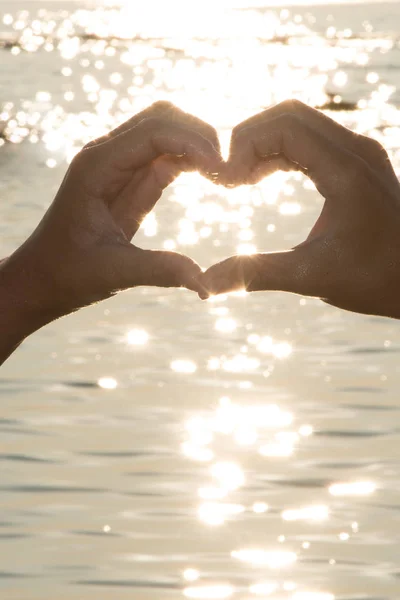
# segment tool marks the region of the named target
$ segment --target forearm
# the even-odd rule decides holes
[[[28,265],[24,266],[18,252],[0,261],[0,364],[2,364],[28,336],[61,315],[51,309],[51,303],[46,297],[45,286],[37,279],[36,275]]]

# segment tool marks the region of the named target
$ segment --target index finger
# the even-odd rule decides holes
[[[185,126],[189,129],[197,131],[206,138],[210,140],[217,150],[221,150],[217,132],[214,127],[195,116],[182,110],[170,102],[166,101],[157,101],[142,111],[138,113],[108,133],[90,142],[86,147],[90,147],[104,143],[117,136],[128,131],[143,121],[150,118],[162,118],[172,123],[178,124]]]
[[[127,175],[131,176],[137,171],[149,165],[158,158],[164,156],[169,156],[181,158],[184,165],[197,169],[204,175],[209,176],[218,171],[222,163],[222,156],[211,140],[206,138],[199,131],[191,129],[179,123],[174,123],[163,117],[151,117],[141,121],[134,127],[109,139],[105,142],[85,149],[79,155],[80,164],[83,171],[90,169],[92,180],[94,170],[97,180],[97,186],[99,190],[117,177]]]
[[[361,158],[342,146],[332,141],[325,133],[325,128],[321,127],[317,130],[311,126],[302,118],[293,114],[283,114],[271,120],[257,122],[253,121],[247,126],[242,126],[235,130],[232,137],[231,152],[227,165],[228,175],[239,183],[251,182],[253,171],[259,166],[262,161],[275,161],[280,156],[290,165],[305,172],[313,181],[322,195],[327,198],[340,198],[347,196],[347,192],[359,191],[362,184],[360,180],[368,172],[369,166]]]
[[[344,147],[349,151],[362,159],[382,178],[384,183],[392,182],[399,183],[387,153],[377,140],[355,132],[339,123],[322,112],[297,100],[293,99],[285,101],[249,118],[237,127],[236,131],[254,126],[265,125],[280,116],[291,114],[297,116],[305,123],[317,131],[322,132],[325,137],[336,145]],[[235,153],[235,135],[232,135],[231,152]]]

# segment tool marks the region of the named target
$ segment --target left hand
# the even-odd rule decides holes
[[[376,140],[352,132],[321,113],[297,101],[287,101],[251,118],[234,129],[231,142],[230,157],[221,173],[220,181],[228,185],[253,184],[277,170],[296,170],[304,172],[315,184],[325,201],[321,215],[306,240],[291,250],[280,252],[231,257],[209,269],[203,276],[203,283],[209,294],[225,293],[240,288],[250,291],[277,290],[318,297],[328,303],[349,311],[400,318],[400,185],[386,152]],[[207,298],[207,293],[200,293],[200,297]]]

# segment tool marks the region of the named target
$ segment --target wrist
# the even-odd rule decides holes
[[[24,258],[24,253],[19,249],[12,255],[0,261],[0,327],[2,334],[2,339],[0,343],[0,361],[5,358],[28,336],[50,322],[62,316],[64,313],[53,305],[52,299],[49,293],[45,275],[38,272],[30,262]]]

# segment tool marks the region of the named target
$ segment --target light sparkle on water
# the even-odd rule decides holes
[[[141,329],[132,329],[127,333],[126,338],[127,343],[132,346],[143,346],[147,344],[149,340],[149,334],[145,330]]]
[[[184,596],[191,599],[206,600],[223,600],[230,597],[234,594],[234,590],[233,586],[229,585],[214,585],[212,586],[207,586],[189,587],[184,590]]]
[[[102,377],[98,380],[98,384],[101,388],[109,390],[114,390],[118,387],[118,383],[117,380],[111,377]]]
[[[230,128],[242,119],[278,101],[295,96],[315,106],[328,101],[327,90],[331,83],[335,88],[334,103],[346,98],[352,76],[348,64],[362,66],[365,82],[371,86],[352,114],[335,113],[336,118],[345,124],[354,122],[361,133],[372,133],[390,148],[398,148],[400,136],[400,116],[391,99],[396,89],[384,81],[371,59],[374,47],[389,51],[391,40],[373,38],[351,43],[352,31],[329,27],[326,38],[316,33],[290,9],[279,13],[247,11],[243,14],[228,13],[224,19],[217,19],[223,8],[246,3],[225,0],[199,3],[194,18],[188,2],[181,2],[181,22],[171,18],[171,3],[159,4],[162,16],[154,20],[154,2],[145,3],[138,15],[132,1],[126,0],[122,11],[88,10],[81,8],[68,17],[50,18],[46,11],[33,21],[28,14],[3,15],[3,23],[17,42],[9,51],[17,69],[26,53],[54,53],[58,60],[62,94],[41,83],[37,93],[22,105],[5,100],[0,107],[0,145],[42,142],[46,153],[43,163],[50,169],[65,167],[85,142],[107,132],[161,96],[218,125],[226,156]],[[292,456],[314,431],[312,425],[299,425],[293,413],[276,405],[253,406],[251,398],[256,386],[251,379],[289,362],[296,345],[282,335],[275,338],[256,324],[247,338],[230,302],[243,301],[240,294],[210,298],[210,326],[220,339],[231,341],[241,337],[240,344],[223,351],[213,349],[201,365],[196,356],[188,358],[183,354],[167,363],[181,383],[208,363],[209,375],[232,381],[238,376],[239,401],[224,396],[208,417],[189,419],[181,449],[184,457],[203,469],[207,476],[194,491],[196,517],[205,525],[227,525],[248,510],[254,520],[267,517],[269,497],[260,492],[246,507],[237,497],[252,480],[241,454],[251,452],[266,468]],[[213,244],[217,250],[228,237],[239,254],[250,254],[263,249],[258,226],[259,210],[268,210],[268,217],[263,226],[263,235],[273,240],[285,232],[285,224],[302,216],[305,208],[295,197],[296,176],[278,172],[250,189],[223,190],[194,174],[183,174],[173,187],[168,203],[181,211],[181,219],[169,222],[166,231],[153,212],[143,221],[140,234],[167,250],[196,249],[202,244]],[[231,558],[256,567],[276,569],[292,567],[297,553],[252,548],[235,551]],[[295,590],[295,584],[260,581],[249,586],[250,594],[265,596],[280,591],[294,593],[289,600],[334,600],[329,592]],[[320,522],[330,520],[329,505],[285,506],[279,513],[285,522]],[[183,593],[187,598],[229,598],[236,593],[234,585],[218,582],[187,587]],[[334,483],[324,492],[331,497],[370,496],[378,487],[373,481]],[[126,333],[126,347],[148,346],[150,339],[146,331],[134,328]],[[115,377],[99,377],[98,386],[105,390],[117,390],[119,383]],[[195,584],[200,572],[189,568],[182,574],[185,581]],[[350,534],[337,528],[337,540],[351,543]],[[251,63],[260,65],[257,78],[247,66]],[[314,191],[314,184],[304,179],[305,190]],[[273,538],[289,544],[291,538],[277,535]],[[275,43],[273,39],[287,36],[288,43]],[[209,19],[209,9],[215,11],[216,19]],[[82,40],[81,31],[94,39]],[[311,542],[303,542],[302,550],[307,550]],[[356,533],[359,525],[352,523],[351,530]],[[224,95],[220,89],[220,81],[224,81]]]

